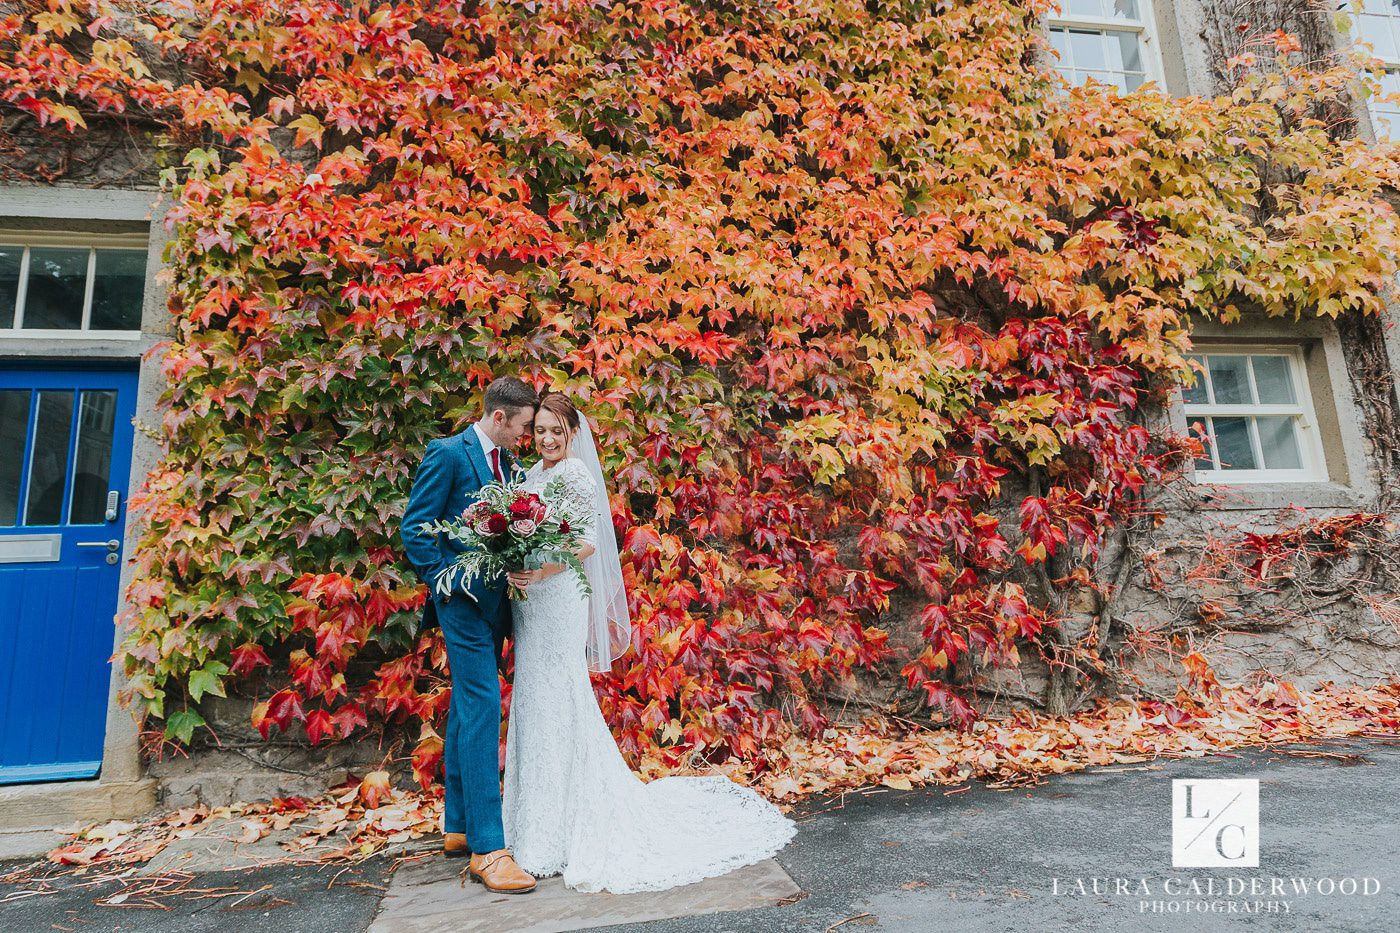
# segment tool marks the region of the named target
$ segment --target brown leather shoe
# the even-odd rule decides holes
[[[443,851],[446,858],[463,858],[472,855],[464,833],[445,833],[444,838]]]
[[[470,858],[468,872],[472,881],[480,883],[493,892],[513,894],[533,891],[536,885],[536,879],[519,867],[507,849],[502,849],[489,853],[481,854],[473,853]]]

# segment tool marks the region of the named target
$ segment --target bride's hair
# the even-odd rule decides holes
[[[580,418],[579,411],[569,399],[561,393],[553,392],[547,392],[537,403],[537,410],[546,410],[557,416],[571,431],[577,431],[580,425]]]

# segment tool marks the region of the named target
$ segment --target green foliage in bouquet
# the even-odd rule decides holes
[[[475,502],[457,519],[423,523],[424,531],[447,536],[466,548],[439,574],[433,586],[443,595],[466,589],[479,580],[495,580],[510,571],[522,570],[548,561],[561,563],[573,572],[585,596],[591,593],[586,571],[577,554],[584,543],[584,531],[593,521],[593,516],[571,499],[562,480],[553,479],[541,495],[522,491],[519,485],[493,483],[482,487]],[[513,586],[507,588],[510,599],[527,599],[526,591]]]

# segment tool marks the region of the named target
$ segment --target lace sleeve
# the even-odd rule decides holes
[[[569,496],[579,514],[585,517],[583,528],[584,539],[590,544],[596,546],[597,542],[597,523],[595,514],[596,494],[596,485],[587,468],[578,459],[569,458],[561,472]]]

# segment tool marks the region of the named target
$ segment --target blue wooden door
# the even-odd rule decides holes
[[[100,771],[104,739],[131,454],[137,377],[134,369],[32,367],[0,362],[0,784],[90,778]]]

